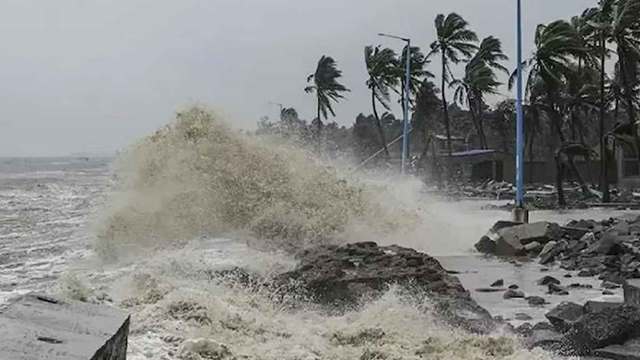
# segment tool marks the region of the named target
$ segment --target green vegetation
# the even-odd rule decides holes
[[[607,139],[614,140],[640,159],[640,141],[637,122],[640,103],[640,0],[602,0],[570,19],[561,19],[537,26],[534,42],[535,46],[523,63],[526,81],[525,114],[526,157],[529,162],[555,160],[558,166],[557,182],[562,185],[565,171],[582,186],[585,195],[593,196],[575,163],[575,158],[600,158],[599,184],[604,202],[609,201],[609,179],[615,170],[614,153],[615,149]],[[393,95],[398,95],[402,107],[404,96],[409,96],[413,131],[410,140],[419,167],[431,162],[433,174],[440,173],[454,150],[452,138],[464,138],[471,148],[499,150],[508,153],[513,152],[515,109],[513,98],[501,98],[505,90],[508,57],[503,52],[501,41],[493,36],[487,36],[480,41],[469,23],[460,14],[437,15],[435,19],[436,38],[430,42],[426,56],[419,47],[411,47],[411,94],[404,94],[404,70],[406,47],[398,54],[392,49],[370,45],[365,47],[365,64],[368,75],[366,85],[371,94],[372,117],[362,113],[351,128],[339,127],[334,122],[327,125],[323,134],[326,149],[333,153],[349,153],[363,160],[382,152],[371,164],[375,166],[391,164],[399,155],[399,148],[389,144],[401,135],[402,124],[391,113]],[[336,80],[342,75],[333,59],[323,55],[315,73],[307,79],[314,82],[306,90],[317,94],[317,121],[319,126],[329,113],[335,117],[332,104],[341,100],[347,88]],[[259,132],[285,133],[285,115],[277,123],[263,122]],[[295,113],[296,134],[310,137],[316,136]],[[444,157],[434,143],[434,135],[446,135],[446,149]],[[434,61],[440,77],[439,89],[430,79],[434,77],[428,70]],[[508,90],[513,86],[515,71],[509,79]],[[378,104],[386,112],[379,115]],[[448,101],[448,90],[454,101]]]

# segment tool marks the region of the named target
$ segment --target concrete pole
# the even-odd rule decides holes
[[[516,207],[513,214],[515,221],[523,222],[527,222],[528,216],[524,202],[524,125],[523,102],[523,80],[522,57],[522,11],[521,0],[517,0],[517,77],[516,120]]]

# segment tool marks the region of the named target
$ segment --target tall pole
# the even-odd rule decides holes
[[[524,132],[523,99],[523,85],[522,62],[522,17],[521,0],[517,0],[517,88],[516,111],[517,115],[516,136],[516,207],[520,208],[524,208]]]
[[[379,36],[391,38],[406,42],[406,49],[405,82],[404,87],[403,110],[403,117],[404,121],[403,128],[403,135],[401,172],[404,176],[406,169],[406,163],[408,156],[408,147],[410,127],[409,118],[409,105],[410,83],[410,72],[411,50],[411,43],[410,39],[388,34],[378,33]]]
[[[406,49],[406,61],[405,78],[405,82],[403,114],[404,119],[403,136],[403,140],[402,161],[401,170],[403,176],[406,170],[406,163],[408,156],[409,127],[409,105],[410,83],[410,62],[411,52],[410,45],[411,47],[410,39],[406,39],[407,44]]]

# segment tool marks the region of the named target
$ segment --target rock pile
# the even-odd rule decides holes
[[[578,277],[596,276],[609,282],[620,284],[627,278],[640,278],[640,217],[633,219],[610,219],[602,221],[588,220],[573,221],[563,226],[553,223],[541,222],[529,224],[517,224],[506,222],[498,222],[475,246],[478,251],[499,256],[524,256],[538,259],[542,265],[558,263],[562,269],[579,272]]]
[[[297,287],[317,303],[329,306],[334,309],[356,306],[362,298],[370,299],[383,294],[393,284],[399,285],[415,294],[428,294],[435,304],[435,310],[448,322],[475,332],[483,333],[493,330],[498,324],[491,317],[489,313],[475,302],[456,277],[448,273],[436,259],[412,249],[395,246],[379,246],[371,241],[340,246],[330,245],[311,248],[301,253],[299,265],[292,271],[278,276],[275,282]]]
[[[638,330],[640,325],[640,306],[618,303],[595,302],[591,301],[582,306],[567,302],[561,304],[545,315],[554,328],[541,327],[527,328],[526,334],[527,338],[526,342],[531,347],[540,347],[557,352],[564,355],[595,356],[607,359],[640,359],[640,334]]]

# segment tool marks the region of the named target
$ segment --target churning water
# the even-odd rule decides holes
[[[436,255],[469,255],[475,239],[505,213],[479,212],[477,204],[449,203],[425,196],[419,181],[384,177],[356,177],[313,156],[310,152],[271,139],[260,139],[232,131],[212,113],[197,107],[180,114],[175,123],[140,141],[118,159],[0,159],[0,302],[33,289],[53,292],[76,299],[116,305],[133,313],[129,351],[131,359],[452,359],[551,359],[550,353],[525,350],[515,338],[501,334],[473,336],[439,323],[431,314],[428,299],[423,302],[408,301],[395,289],[357,310],[334,316],[297,300],[295,293],[275,299],[272,289],[239,285],[233,278],[220,277],[217,272],[237,267],[266,277],[295,267],[292,251],[311,244],[367,240],[404,245]]]

